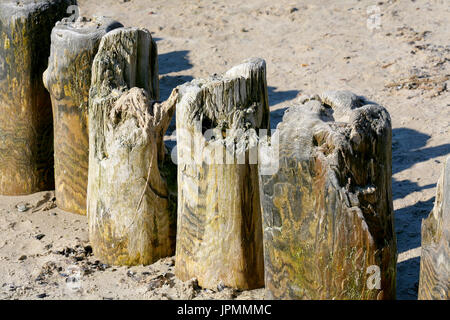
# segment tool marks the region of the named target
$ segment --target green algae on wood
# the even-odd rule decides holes
[[[422,243],[420,269],[420,274],[418,298],[421,300],[450,300],[450,157],[448,157],[445,164],[443,171],[438,183],[434,207],[428,218],[424,219],[422,223]]]
[[[53,133],[51,100],[42,82],[42,74],[46,68],[50,51],[50,37],[51,31],[57,21],[68,15],[67,7],[77,2],[70,0],[0,0],[0,156],[0,194],[7,195],[24,195],[54,188],[53,167]]]
[[[258,166],[256,162],[250,163],[251,151],[255,149],[258,138],[257,130],[269,128],[269,112],[266,77],[266,65],[264,60],[255,58],[247,61],[231,69],[224,76],[215,76],[209,79],[195,80],[179,87],[179,100],[177,104],[178,198],[178,223],[176,259],[175,270],[177,277],[185,281],[197,277],[199,285],[206,288],[215,289],[220,285],[242,289],[252,289],[264,286],[264,275],[261,214],[258,183]]]
[[[93,63],[89,107],[89,173],[87,199],[87,211],[89,226],[89,236],[95,255],[108,264],[124,265],[150,264],[164,257],[173,255],[175,251],[173,201],[169,186],[175,182],[164,179],[171,176],[162,168],[166,162],[166,153],[163,136],[175,111],[177,94],[176,90],[167,101],[160,103],[155,101],[158,97],[158,72],[156,44],[147,30],[134,28],[120,28],[110,32],[103,37]]]
[[[260,182],[263,216],[266,299],[395,299],[396,264],[397,254],[391,188],[391,122],[388,112],[383,108],[349,92],[328,92],[320,96],[314,96],[288,109],[277,129],[279,140],[279,171],[272,175],[260,175]]]
[[[80,18],[76,22],[71,22],[67,19],[57,23],[52,32],[51,39],[51,50],[48,67],[43,76],[44,84],[50,93],[53,108],[55,179],[55,192],[57,206],[63,210],[79,214],[86,214],[86,198],[88,174],[89,145],[87,111],[91,78],[91,71],[93,60],[97,52],[102,36],[114,29],[123,25],[111,19],[103,17],[96,17],[92,19]]]

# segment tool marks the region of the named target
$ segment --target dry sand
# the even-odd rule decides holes
[[[126,2],[122,0],[79,0],[81,15],[108,15],[128,26],[146,27],[158,41],[161,94],[163,99],[167,98],[172,88],[194,78],[222,72],[249,57],[258,56],[267,60],[269,93],[273,128],[280,121],[285,109],[299,96],[334,89],[347,89],[384,105],[391,114],[393,125],[393,193],[399,256],[397,290],[398,299],[416,299],[419,275],[421,221],[432,209],[436,185],[445,156],[450,153],[450,105],[449,92],[450,62],[449,29],[450,11],[447,0],[361,1],[352,0],[328,1],[277,1],[263,0],[243,1],[133,0]],[[198,289],[194,282],[182,283],[173,276],[173,258],[164,259],[153,265],[128,268],[104,266],[94,258],[88,245],[86,218],[53,208],[53,192],[44,192],[26,197],[0,197],[0,299],[177,299],[181,298],[246,299],[263,298],[263,290],[240,292],[228,289],[218,292]],[[377,20],[369,20],[368,7],[375,5],[380,9],[380,28],[373,29]],[[16,207],[20,203],[28,203],[30,209],[20,213]]]

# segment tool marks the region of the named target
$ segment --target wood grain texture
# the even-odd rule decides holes
[[[161,172],[167,172],[165,157],[166,150],[162,140],[165,132],[175,111],[177,92],[175,91],[168,100],[160,104],[154,101],[158,95],[157,48],[148,30],[132,28],[120,28],[110,32],[103,37],[93,64],[89,106],[89,172],[87,202],[87,212],[89,224],[89,236],[95,255],[108,264],[122,265],[150,264],[163,257],[173,255],[175,248],[175,225],[176,207],[173,202],[176,195],[171,194],[170,186],[177,183],[167,181]]]
[[[180,95],[177,107],[178,195],[178,224],[175,274],[184,281],[196,277],[200,286],[207,288],[216,289],[219,284],[240,289],[249,289],[258,288],[264,285],[261,211],[258,184],[258,171],[256,162],[250,165],[250,151],[255,149],[258,138],[257,130],[269,128],[269,112],[265,60],[255,58],[233,68],[223,76],[217,76],[204,80],[195,80],[179,87]],[[230,145],[234,150],[233,163],[226,162],[225,147]],[[203,135],[209,131],[215,139],[206,139]],[[194,145],[193,140],[199,142],[199,150]]]
[[[0,5],[0,194],[7,195],[23,195],[54,188],[53,167],[53,134],[51,100],[42,82],[42,75],[47,65],[50,49],[50,37],[51,31],[56,22],[66,16],[67,7],[77,1],[65,0],[27,0],[19,1],[1,0]]]
[[[396,263],[397,257],[391,187],[391,122],[388,112],[383,108],[349,92],[328,92],[320,96],[311,97],[289,108],[277,128],[279,137],[280,169],[273,175],[261,175],[260,181],[264,227],[264,240],[266,299],[395,299]],[[376,287],[376,282],[371,281],[372,272],[369,266],[378,266],[380,271],[380,291]]]
[[[421,300],[450,300],[450,201],[450,157],[448,157],[445,164],[441,177],[438,183],[435,204],[433,209],[428,218],[423,220],[422,225],[422,243],[419,287],[418,298]]]
[[[80,18],[75,22],[70,22],[66,19],[56,24],[52,31],[51,40],[51,50],[48,67],[43,76],[44,84],[50,93],[53,111],[54,139],[55,185],[56,204],[63,210],[79,214],[86,215],[86,198],[88,175],[89,143],[87,114],[92,64],[100,43],[102,36],[114,29],[123,26],[110,18],[96,17],[94,19]]]

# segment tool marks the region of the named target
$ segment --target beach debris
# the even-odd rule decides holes
[[[16,207],[19,213],[20,212],[25,212],[29,210],[29,204],[27,203],[20,203],[16,205]]]

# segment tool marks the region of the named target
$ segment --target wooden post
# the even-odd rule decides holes
[[[161,104],[152,101],[158,97],[158,83],[157,52],[156,45],[148,31],[134,28],[120,28],[110,32],[103,37],[93,64],[89,106],[89,142],[90,148],[88,193],[87,198],[87,212],[89,224],[89,234],[95,255],[108,264],[122,265],[150,264],[161,258],[174,254],[174,233],[176,210],[171,202],[170,185],[175,182],[169,182],[161,174],[164,164],[165,149],[163,137],[174,113],[177,95],[176,90],[167,101]]]
[[[48,68],[43,75],[44,84],[50,93],[53,108],[55,177],[55,187],[56,203],[60,209],[79,214],[86,214],[86,198],[88,174],[89,144],[87,115],[92,63],[99,46],[102,36],[114,29],[122,26],[119,22],[103,17],[97,17],[93,19],[80,18],[75,22],[70,22],[66,19],[57,23],[52,32],[51,39],[51,51]]]
[[[269,112],[265,61],[261,59],[251,59],[232,69],[223,76],[216,76],[207,80],[195,80],[179,87],[180,97],[177,106],[178,194],[178,224],[175,274],[184,281],[196,277],[200,286],[213,289],[220,285],[242,289],[252,289],[262,287],[264,283],[262,235],[262,227],[258,181],[257,159],[252,157],[257,151],[258,129],[269,129]]]
[[[279,169],[274,175],[261,175],[260,180],[264,226],[264,238],[266,299],[395,299],[396,268],[397,254],[391,186],[391,119],[386,109],[346,91],[327,93],[307,99],[301,104],[295,105],[288,109],[272,138],[277,136],[279,144]]]
[[[418,298],[421,300],[450,300],[450,157],[448,157],[445,164],[442,175],[438,183],[435,205],[428,218],[423,220],[422,225],[422,243],[420,269],[420,276]]]
[[[53,170],[53,135],[51,101],[49,96],[42,82],[42,75],[47,65],[50,48],[50,37],[51,31],[56,22],[66,16],[68,6],[77,2],[70,0],[1,0],[0,5],[0,194],[7,195],[23,195],[54,188]]]

